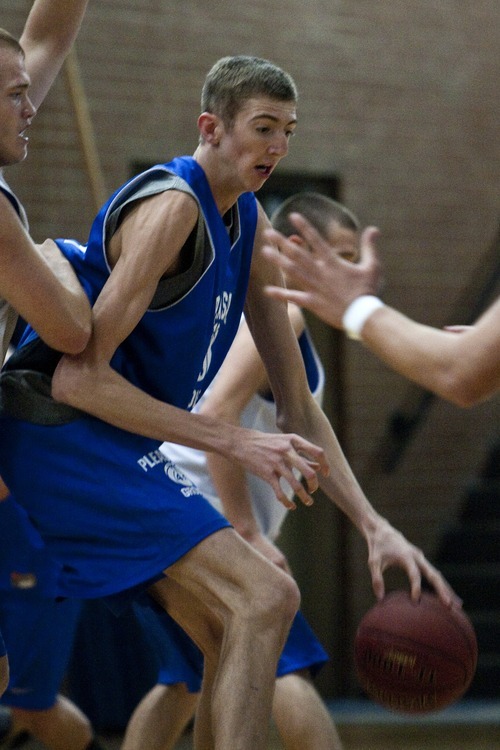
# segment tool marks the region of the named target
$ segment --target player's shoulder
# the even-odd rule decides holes
[[[198,201],[195,196],[191,191],[183,189],[174,183],[167,189],[159,192],[151,197],[152,201],[156,198],[159,206],[167,207],[171,210],[174,209],[185,215],[197,215],[199,211]]]
[[[199,214],[199,207],[197,201],[190,193],[173,188],[148,195],[140,196],[129,206],[124,215],[134,215],[141,225],[152,227],[156,225],[161,226],[166,230],[175,226],[190,231],[196,224]]]

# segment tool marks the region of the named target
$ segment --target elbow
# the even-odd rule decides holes
[[[69,354],[79,354],[84,350],[89,342],[92,332],[92,310],[89,302],[86,296],[82,298],[79,294],[79,305],[76,306],[76,312],[73,317],[72,324],[73,331],[71,336],[70,347],[65,351]]]
[[[90,338],[91,330],[84,327],[73,328],[58,338],[57,342],[54,346],[57,350],[69,355],[76,355],[81,353],[85,349]]]
[[[92,327],[91,308],[87,303],[85,309],[78,314],[73,316],[67,323],[64,331],[62,331],[57,344],[55,348],[66,354],[73,355],[81,354],[89,342],[92,331]]]
[[[449,394],[449,400],[460,408],[470,408],[478,404],[486,398],[486,394],[480,392],[477,388],[471,387],[467,384],[461,384]]]
[[[88,325],[78,325],[71,335],[68,339],[66,348],[63,353],[74,355],[79,354],[84,351],[90,339],[92,331],[91,325],[89,319]]]
[[[43,341],[50,347],[64,354],[75,355],[82,353],[88,345],[92,332],[92,323],[90,306],[80,314],[70,310],[61,311],[58,316],[48,322],[44,320],[29,319],[29,316],[25,316],[28,321],[38,333]]]
[[[476,379],[456,374],[448,377],[439,395],[457,406],[461,408],[470,408],[476,405],[482,401],[487,397],[488,393],[485,393],[483,384]]]

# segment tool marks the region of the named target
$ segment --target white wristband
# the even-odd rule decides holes
[[[385,305],[378,297],[371,295],[363,295],[352,301],[345,311],[342,319],[343,327],[348,337],[355,340],[361,340],[361,335],[363,326],[374,311]]]

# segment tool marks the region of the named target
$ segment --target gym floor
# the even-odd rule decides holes
[[[345,750],[500,750],[500,701],[465,700],[437,714],[418,718],[402,717],[379,708],[368,701],[331,701],[330,707],[338,728]],[[108,750],[120,750],[122,739],[120,734],[101,734],[101,738]],[[192,738],[188,731],[177,745],[176,750],[192,750]],[[273,727],[268,750],[283,750],[283,746]],[[21,745],[21,750],[44,750],[44,746],[32,739]]]
[[[464,700],[458,704],[436,714],[416,718],[399,716],[378,708],[367,701],[334,701],[330,704],[345,750],[500,750],[500,701]],[[122,735],[103,735],[102,740],[108,750],[121,750]],[[176,750],[192,750],[192,737],[187,733],[178,744]],[[268,750],[282,750],[283,746],[273,729]],[[43,746],[33,740],[22,744],[22,750],[42,750]]]
[[[367,701],[332,701],[330,707],[344,745],[345,750],[500,750],[500,701],[465,700],[443,711],[423,717],[403,717],[384,710]],[[121,737],[102,737],[110,750],[119,750]],[[186,734],[178,745],[177,750],[192,750],[192,743],[190,735]],[[273,729],[269,750],[282,750],[283,746]]]

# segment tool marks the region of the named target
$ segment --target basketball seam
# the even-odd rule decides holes
[[[408,647],[417,646],[424,649],[445,659],[459,667],[464,672],[464,684],[469,685],[475,670],[473,667],[471,675],[468,675],[468,671],[465,665],[455,657],[444,652],[430,645],[419,642],[407,637],[396,634],[389,634],[376,628],[367,628],[365,625],[362,632],[362,636],[376,636],[379,641],[388,646],[394,646],[390,639],[397,636],[398,644],[404,644]],[[410,653],[413,649],[409,648]]]

